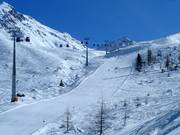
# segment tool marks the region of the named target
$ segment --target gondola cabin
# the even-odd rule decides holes
[[[61,43],[59,47],[62,48],[63,46]]]
[[[30,42],[30,37],[26,37],[25,41],[26,39],[26,42]]]
[[[66,46],[68,49],[70,47],[68,43]]]
[[[23,39],[21,37],[17,37],[16,40],[16,42],[23,42]]]

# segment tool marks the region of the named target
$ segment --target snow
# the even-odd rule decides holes
[[[20,28],[23,33],[24,37],[30,37],[31,42],[22,42],[16,44],[17,60],[17,92],[23,93],[27,96],[21,100],[24,102],[33,102],[39,100],[53,97],[69,91],[81,78],[86,75],[87,71],[85,67],[85,49],[81,43],[77,40],[72,37],[67,33],[62,33],[45,26],[38,22],[30,16],[24,15],[18,12],[11,6],[4,2],[0,5],[0,45],[0,55],[1,59],[0,64],[0,76],[4,76],[0,80],[1,92],[1,99],[0,105],[1,107],[0,112],[11,108],[11,104],[9,107],[7,104],[10,100],[11,94],[12,54],[13,41],[9,32],[14,26]],[[90,49],[89,54],[90,60],[96,57],[100,56],[104,54],[104,52],[96,51]],[[61,88],[60,89],[59,84],[62,79],[66,86],[65,90]],[[68,43],[69,47],[65,47]],[[59,46],[62,45],[62,47]]]
[[[6,11],[7,12],[11,10],[12,9],[11,5],[7,4],[9,3],[3,2],[1,3],[0,1],[1,6],[0,4],[0,14],[3,14],[3,11]]]
[[[99,101],[103,98],[106,103],[109,115],[108,120],[109,127],[106,132],[107,135],[160,135],[164,134],[173,135],[178,135],[180,132],[180,106],[179,102],[180,94],[180,75],[179,77],[180,69],[162,73],[160,67],[159,63],[154,64],[146,68],[143,72],[139,73],[134,70],[135,58],[139,52],[145,58],[147,49],[150,47],[155,55],[159,49],[164,53],[160,62],[164,63],[163,59],[171,52],[171,61],[179,64],[178,58],[180,53],[180,34],[177,34],[156,40],[151,41],[137,42],[131,45],[114,50],[103,58],[104,52],[90,50],[90,59],[89,67],[84,67],[85,57],[85,50],[78,40],[72,38],[69,34],[58,32],[41,24],[32,18],[14,11],[15,15],[8,12],[14,10],[10,5],[4,3],[0,5],[0,13],[4,16],[10,16],[3,21],[9,22],[9,17],[16,21],[16,26],[27,32],[25,35],[30,36],[32,41],[29,43],[21,43],[17,44],[17,63],[18,79],[17,83],[18,91],[25,93],[26,97],[21,99],[16,103],[9,103],[11,91],[11,80],[12,45],[8,28],[13,25],[8,22],[8,27],[1,21],[0,38],[0,74],[1,78],[0,83],[1,105],[0,122],[0,133],[7,135],[61,135],[65,134],[69,135],[88,135],[93,133],[91,131],[94,125],[95,116],[99,108]],[[65,112],[68,108],[72,114],[73,130],[66,134],[65,130],[62,126]],[[128,117],[126,122],[126,126],[123,125],[123,119],[125,112],[123,104],[127,101],[127,113]],[[58,85],[62,78],[65,83],[66,87],[61,89]],[[69,48],[65,47],[67,43],[71,46]],[[61,43],[63,47],[58,47]],[[138,102],[141,105],[137,106]]]
[[[179,71],[172,71],[170,77],[168,77],[167,73],[161,73],[159,69],[155,66],[149,69],[144,73],[137,73],[132,70],[131,66],[135,55],[136,57],[136,52],[132,53],[118,56],[107,59],[105,63],[99,67],[97,71],[89,77],[75,89],[71,92],[75,94],[82,98],[77,100],[75,95],[70,99],[66,97],[65,100],[67,100],[66,105],[76,111],[72,111],[75,118],[76,117],[74,121],[76,129],[80,129],[81,132],[73,132],[68,134],[76,134],[83,135],[88,134],[88,130],[86,126],[92,126],[86,123],[90,123],[94,119],[90,118],[97,110],[98,100],[103,96],[110,104],[113,109],[111,109],[111,114],[113,121],[111,124],[111,127],[106,134],[111,135],[125,135],[135,135],[133,134],[142,135],[146,135],[153,134],[151,135],[172,134],[179,134],[179,115],[180,117],[179,108],[180,104],[179,103],[180,94],[179,89]],[[59,135],[63,134],[63,130],[60,128],[62,123],[53,121],[57,124],[53,128],[46,125],[41,129],[36,132],[35,131],[35,135],[48,135],[52,133],[56,133]],[[128,100],[128,105],[130,110],[128,114],[131,118],[127,120],[127,126],[125,127],[122,126],[122,122],[123,110],[121,106],[124,99]],[[177,55],[176,50],[165,48],[167,49],[162,49],[164,53],[174,52],[173,57]],[[141,106],[137,108],[134,100],[138,97],[140,98]],[[146,96],[149,92],[148,104],[146,104]],[[172,90],[172,93],[169,93],[169,90]],[[73,101],[73,105],[69,102]],[[83,100],[82,102],[79,100]]]
[[[64,112],[67,107],[67,106],[72,108],[73,107],[81,109],[96,103],[103,94],[106,98],[107,96],[112,94],[112,90],[116,88],[121,80],[122,79],[117,79],[112,81],[111,85],[108,86],[110,87],[104,87],[102,90],[102,86],[103,86],[109,82],[106,78],[109,77],[109,73],[107,72],[110,68],[109,66],[113,64],[116,61],[113,57],[112,60],[109,60],[99,68],[93,74],[87,78],[77,87],[72,91],[68,93],[53,99],[39,102],[35,104],[24,106],[15,110],[7,112],[0,116],[1,123],[0,124],[0,132],[6,132],[7,135],[15,134],[22,135],[20,134],[25,135],[31,133],[36,130],[43,126],[43,120],[46,120],[46,122],[51,122],[53,121],[60,116],[62,112]],[[125,61],[125,62],[123,66],[127,66],[129,62],[127,61],[125,56],[123,59],[120,60]],[[8,131],[9,126],[15,127],[12,130]],[[126,75],[130,71],[127,71],[123,73]],[[16,115],[19,114],[18,116]]]

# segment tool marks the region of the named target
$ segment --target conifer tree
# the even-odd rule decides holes
[[[62,80],[61,79],[59,86],[64,87],[65,86]]]
[[[170,58],[168,54],[166,58],[165,66],[167,69],[168,71],[170,67]]]
[[[140,72],[141,72],[142,66],[142,58],[140,54],[138,53],[136,60],[136,70]]]
[[[93,134],[98,135],[104,135],[106,130],[109,128],[108,117],[109,117],[108,112],[108,110],[105,105],[104,99],[102,99],[100,105],[100,107],[97,114],[95,118],[95,128],[94,126],[95,133]]]
[[[152,64],[152,58],[153,60],[152,55],[152,50],[148,49],[147,54],[147,61],[148,65]]]
[[[124,118],[123,116],[124,124],[122,125],[126,126],[127,120],[129,118],[128,113],[127,107],[128,107],[127,101],[125,100],[123,105],[124,109]]]
[[[63,120],[64,124],[63,124],[66,130],[65,133],[68,133],[71,129],[72,131],[73,126],[72,119],[72,115],[69,109],[68,107],[64,115],[64,122]]]

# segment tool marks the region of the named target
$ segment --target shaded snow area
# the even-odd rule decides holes
[[[81,42],[73,38],[68,34],[59,32],[52,29],[41,24],[29,16],[22,14],[18,12],[11,6],[4,2],[0,6],[0,112],[8,109],[12,107],[12,104],[6,104],[10,102],[11,94],[11,87],[12,65],[12,57],[13,43],[11,35],[11,30],[15,28],[20,28],[23,42],[17,42],[16,46],[17,70],[17,92],[21,94],[25,94],[25,97],[20,99],[20,103],[26,102],[25,103],[53,97],[69,91],[78,84],[87,73],[90,73],[89,70],[94,71],[96,67],[92,65],[89,69],[85,67],[85,49],[81,43]],[[102,55],[102,52],[97,52],[90,50],[89,58],[95,60],[92,58]],[[61,79],[66,87],[63,88],[59,86]],[[30,42],[25,42],[25,37],[30,37]]]

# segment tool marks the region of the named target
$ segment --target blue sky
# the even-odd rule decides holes
[[[93,42],[102,42],[106,40],[116,39],[124,36],[128,36],[132,39],[139,41],[140,40],[149,40],[157,38],[175,33],[180,32],[180,0],[4,0],[15,7],[19,11],[26,14],[30,15],[36,19],[44,24],[63,32],[67,32],[78,39],[82,39],[85,37],[90,37]]]

